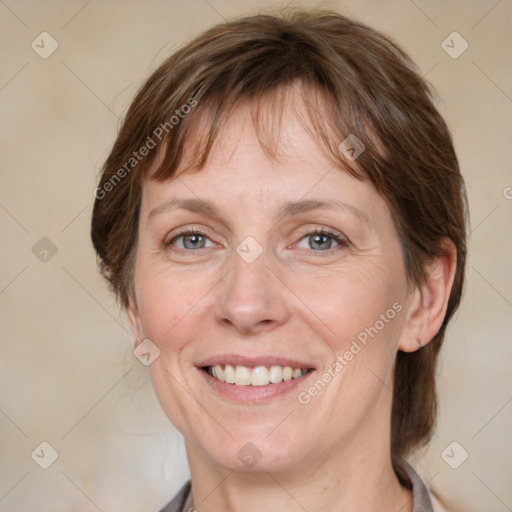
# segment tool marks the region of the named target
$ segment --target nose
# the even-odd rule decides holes
[[[215,306],[215,312],[216,320],[224,326],[246,335],[255,334],[264,331],[269,331],[285,323],[290,315],[286,302],[286,288],[273,271],[268,267],[265,253],[261,254],[255,261],[249,263],[235,253],[233,257],[233,267],[225,276],[218,288],[219,296]]]

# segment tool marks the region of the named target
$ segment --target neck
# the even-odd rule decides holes
[[[328,510],[369,510],[413,512],[413,493],[401,486],[393,470],[389,450],[383,449],[380,436],[374,436],[378,441],[369,441],[366,445],[347,443],[348,447],[357,445],[358,449],[341,448],[334,453],[317,453],[314,460],[308,460],[290,470],[278,472],[240,473],[221,468],[196,447],[187,444],[187,451],[191,473],[194,509],[198,512],[208,511],[239,512],[260,512],[264,510],[285,510],[289,512],[324,512]]]

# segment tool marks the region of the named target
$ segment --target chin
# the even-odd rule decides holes
[[[268,429],[264,429],[264,433],[256,435],[238,435],[219,442],[210,443],[203,448],[212,460],[218,465],[231,471],[245,473],[277,473],[286,471],[300,464],[308,448],[302,444],[290,443],[290,435],[276,436],[272,439],[273,433],[268,438]]]

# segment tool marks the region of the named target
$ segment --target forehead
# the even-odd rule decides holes
[[[213,123],[211,113],[218,113],[216,103],[210,111],[207,105],[201,113],[200,108],[192,121],[182,148],[181,157],[177,167],[167,162],[173,159],[173,154],[178,152],[176,147],[171,147],[166,156],[164,144],[160,146],[157,158],[146,175],[150,179],[157,174],[157,180],[195,174],[202,171],[201,182],[210,178],[216,169],[223,168],[217,177],[231,179],[235,173],[256,174],[258,169],[269,178],[289,171],[296,181],[303,177],[310,181],[312,174],[318,174],[336,166],[341,171],[347,172],[330,151],[325,139],[329,138],[331,144],[337,145],[337,140],[342,137],[326,121],[329,107],[321,93],[311,92],[307,100],[302,86],[297,85],[279,89],[265,96],[260,100],[243,100],[221,119],[219,124]],[[205,150],[209,141],[212,146]],[[319,118],[325,122],[318,125]]]
[[[305,121],[290,108],[285,109],[278,119],[269,120],[263,133],[252,118],[252,112],[249,106],[244,105],[235,109],[226,121],[214,142],[208,157],[205,167],[205,171],[213,171],[222,168],[226,177],[234,174],[251,172],[257,174],[260,169],[262,174],[275,174],[298,169],[294,177],[299,178],[299,168],[309,168],[313,171],[333,166],[332,162],[318,144],[309,131]],[[194,168],[186,169],[186,163],[192,160],[195,148],[193,143],[186,146],[184,157],[184,165],[178,168],[175,176],[179,176],[188,171],[194,172]]]
[[[265,155],[273,160],[297,156],[297,149],[304,148],[301,157],[307,159],[310,152],[307,147],[317,150],[317,143],[328,158],[339,165],[340,157],[336,148],[345,137],[340,127],[340,120],[346,121],[337,111],[339,107],[335,99],[331,97],[316,84],[297,81],[290,84],[280,85],[250,98],[242,96],[237,99],[228,101],[217,95],[202,97],[195,108],[169,135],[169,143],[160,145],[157,160],[144,171],[143,177],[154,177],[158,180],[175,177],[182,173],[201,169],[207,161],[211,163],[213,159],[227,158],[243,136],[245,142],[252,138],[251,145],[254,149],[256,138]],[[356,165],[351,165],[350,173],[365,177],[366,173]]]
[[[276,186],[282,187],[284,178],[287,190],[302,190],[304,194],[318,182],[319,187],[327,175],[344,174],[346,181],[360,181],[350,177],[348,172],[336,163],[325,148],[320,145],[312,127],[308,122],[307,113],[303,105],[290,97],[281,112],[267,111],[258,113],[267,121],[262,132],[259,123],[254,119],[254,105],[246,103],[239,106],[226,118],[210,149],[204,166],[200,167],[197,162],[204,144],[204,131],[209,129],[205,121],[196,123],[183,148],[183,154],[179,166],[170,178],[164,182],[184,182],[198,184],[215,182],[234,193],[259,189],[264,193]],[[144,189],[155,189],[159,182],[151,178],[155,172],[165,165],[165,155],[162,147],[145,184]],[[265,108],[273,106],[269,102]],[[334,176],[330,176],[328,181],[332,181]]]

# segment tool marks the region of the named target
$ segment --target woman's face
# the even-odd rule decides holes
[[[185,437],[189,454],[205,463],[243,471],[279,471],[302,466],[310,468],[337,454],[363,456],[366,450],[388,451],[393,362],[404,330],[409,299],[400,242],[388,206],[370,183],[359,181],[333,165],[289,110],[284,113],[278,161],[268,160],[257,139],[247,108],[238,108],[219,137],[205,168],[197,173],[187,171],[167,182],[146,181],[143,186],[135,276],[135,299],[128,311],[136,340],[149,339],[161,352],[150,366],[152,382],[165,413]],[[217,366],[218,378],[210,375],[208,367]]]

